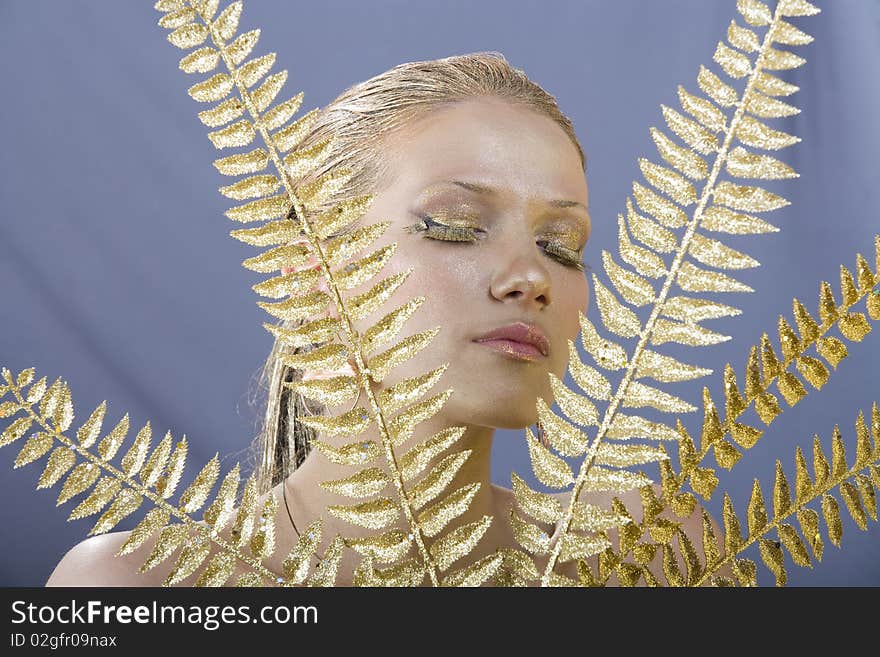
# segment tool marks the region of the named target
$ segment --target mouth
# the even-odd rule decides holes
[[[546,357],[538,348],[531,344],[516,341],[507,339],[490,339],[488,340],[474,340],[474,342],[519,360],[532,361],[542,360]]]
[[[549,353],[549,341],[541,328],[534,324],[528,324],[524,322],[515,322],[490,331],[473,340],[475,343],[483,345],[498,352],[519,360],[536,361],[546,358]]]

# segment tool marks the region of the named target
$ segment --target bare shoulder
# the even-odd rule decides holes
[[[142,573],[140,569],[152,553],[157,541],[152,537],[127,554],[118,555],[119,550],[126,544],[132,532],[128,530],[111,532],[90,537],[74,545],[61,559],[48,579],[45,586],[64,587],[76,586],[91,587],[163,587],[179,559],[173,557],[164,559],[154,567]],[[194,586],[200,574],[198,569],[170,586],[177,587]],[[231,576],[241,575],[248,570],[239,564]],[[231,524],[220,532],[221,537],[228,540]],[[266,492],[258,498],[257,505],[261,506],[267,496],[274,493]],[[206,521],[194,521],[196,525],[207,527]],[[217,553],[213,546],[206,559]]]
[[[157,571],[137,572],[149,554],[143,546],[126,555],[115,556],[129,538],[131,531],[117,531],[90,537],[73,546],[62,558],[47,581],[45,586],[60,587],[75,586],[94,587],[98,586],[117,587],[135,586],[140,587],[161,586],[162,573]]]

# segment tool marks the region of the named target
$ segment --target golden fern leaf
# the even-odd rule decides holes
[[[821,389],[829,379],[831,372],[848,353],[845,341],[859,342],[871,331],[871,321],[880,320],[880,291],[874,289],[880,282],[880,235],[875,235],[875,272],[861,254],[856,254],[856,276],[841,265],[841,302],[837,304],[829,282],[820,283],[818,323],[799,300],[793,299],[794,322],[790,322],[781,316],[778,322],[779,356],[766,333],[762,335],[761,344],[752,347],[745,369],[745,388],[740,390],[734,369],[727,363],[723,377],[725,399],[723,420],[707,388],[703,389],[703,422],[698,446],[679,421],[679,471],[668,462],[661,464],[662,496],[654,501],[651,512],[638,528],[637,540],[648,534],[655,538],[664,520],[656,515],[668,506],[680,518],[689,517],[695,509],[696,499],[693,494],[682,489],[687,485],[705,500],[711,499],[719,480],[714,467],[703,464],[711,451],[718,466],[729,470],[742,458],[742,451],[754,446],[764,433],[762,429],[741,422],[737,419],[753,405],[759,418],[769,426],[782,411],[778,398],[769,390],[774,384],[788,406],[795,406],[807,393],[807,387],[793,370],[797,371],[814,389]],[[806,493],[805,482],[809,481],[802,455],[798,454],[797,499],[801,500]],[[753,498],[755,510],[750,511],[750,523],[760,517],[761,497],[756,488]],[[775,565],[779,553],[766,542],[761,552]],[[614,556],[623,563],[629,552],[639,561],[634,549],[630,545]],[[865,454],[864,433],[859,429],[859,454]],[[778,474],[777,494],[787,486]],[[835,454],[840,455],[843,445],[835,437]],[[864,313],[854,308],[865,300]],[[809,510],[798,515],[809,522]],[[829,334],[836,327],[841,338]],[[860,488],[865,487],[865,480],[858,478]],[[848,494],[855,490],[844,486]]]
[[[715,535],[706,536],[705,566],[694,580],[695,586],[707,582],[723,585],[734,584],[725,577],[719,582],[716,574],[721,567],[730,564],[739,585],[756,586],[756,567],[754,562],[738,555],[757,542],[762,563],[775,575],[777,587],[785,585],[787,578],[784,556],[786,552],[794,565],[813,567],[813,559],[821,562],[824,544],[820,530],[823,520],[829,541],[839,548],[843,532],[839,499],[833,494],[835,489],[852,519],[861,530],[866,530],[869,519],[877,521],[877,489],[880,485],[880,409],[875,401],[872,408],[870,431],[860,410],[856,422],[855,457],[851,465],[847,464],[846,451],[839,427],[835,425],[832,440],[832,457],[830,466],[818,437],[814,435],[813,452],[814,470],[812,478],[808,473],[805,458],[799,446],[796,452],[796,481],[793,498],[790,484],[778,459],[772,494],[772,506],[769,512],[759,481],[755,479],[747,513],[747,537],[742,537],[737,516],[725,493],[725,556],[720,559]],[[807,507],[812,502],[819,502],[819,510]],[[776,539],[767,538],[775,530]]]
[[[774,13],[759,0],[738,0],[737,9],[750,27],[731,21],[726,42],[720,41],[712,58],[729,78],[746,80],[742,95],[707,68],[701,67],[697,82],[704,96],[697,96],[679,86],[678,97],[683,113],[662,105],[664,120],[677,141],[657,128],[650,131],[663,164],[640,158],[638,164],[646,184],[633,182],[633,200],[627,199],[627,214],[618,216],[620,259],[633,270],[618,262],[611,253],[603,250],[603,265],[610,287],[593,275],[596,304],[605,329],[619,338],[638,338],[632,350],[602,335],[581,312],[581,342],[601,370],[624,371],[615,393],[605,375],[581,362],[571,344],[569,369],[584,394],[568,390],[560,380],[550,375],[561,412],[576,424],[598,427],[591,438],[537,400],[538,417],[547,430],[550,446],[564,456],[581,458],[577,473],[547,449],[529,442],[532,463],[539,481],[553,488],[573,487],[568,507],[561,515],[562,530],[541,577],[541,586],[549,585],[556,563],[565,559],[575,505],[582,490],[626,491],[645,485],[646,476],[628,472],[625,467],[666,460],[665,451],[648,445],[612,446],[610,440],[675,438],[676,430],[657,422],[647,431],[649,422],[639,415],[623,416],[619,408],[652,408],[665,413],[695,412],[696,407],[675,395],[637,380],[651,378],[662,383],[697,379],[711,371],[671,358],[648,347],[671,342],[694,346],[715,344],[730,339],[701,325],[702,320],[739,314],[739,309],[696,296],[710,292],[749,292],[753,289],[723,271],[755,267],[760,263],[703,232],[754,234],[778,230],[752,214],[788,206],[787,200],[757,185],[742,185],[739,180],[768,180],[798,176],[787,164],[751,149],[778,150],[796,143],[800,139],[769,127],[761,119],[787,116],[799,110],[776,99],[798,89],[768,72],[801,66],[805,60],[773,45],[798,45],[813,40],[782,19],[818,13],[818,9],[804,1],[779,0]],[[608,401],[601,419],[591,399]],[[644,324],[633,308],[651,307]],[[523,536],[538,529],[519,527]],[[761,39],[752,27],[766,28]],[[662,255],[673,254],[670,263]],[[651,279],[660,279],[659,289]]]
[[[272,572],[262,563],[275,552],[274,525],[276,500],[272,495],[258,506],[254,476],[245,485],[238,510],[236,506],[240,476],[238,463],[224,476],[218,490],[209,503],[209,496],[220,476],[218,455],[209,460],[175,502],[167,501],[175,495],[184,470],[187,448],[185,435],[173,446],[170,432],[151,450],[151,424],[142,426],[116,465],[114,461],[130,434],[127,414],[98,442],[103,430],[106,402],[102,402],[76,432],[76,438],[67,435],[75,415],[69,387],[60,378],[47,387],[45,376],[34,383],[35,371],[31,367],[14,376],[8,368],[3,368],[0,399],[8,395],[12,398],[0,403],[0,418],[15,418],[0,434],[0,448],[12,444],[36,427],[16,456],[15,468],[48,456],[37,488],[49,488],[62,481],[56,504],[61,505],[81,495],[68,520],[101,514],[87,535],[105,534],[141,507],[145,500],[153,505],[118,551],[117,556],[128,554],[155,538],[154,545],[139,571],[143,573],[177,555],[163,585],[168,587],[198,572],[196,586],[221,586],[232,576],[237,566],[244,571],[235,584],[260,587],[267,581],[282,585],[300,584],[305,580],[308,563],[320,540],[321,520],[313,523],[285,559],[283,577]],[[334,576],[334,551],[326,555],[322,582]],[[202,509],[202,522],[192,517]]]
[[[372,203],[372,195],[350,199],[320,213],[321,205],[343,186],[353,172],[327,165],[333,138],[299,148],[318,116],[317,108],[294,120],[302,102],[302,93],[269,109],[286,81],[286,71],[270,75],[275,53],[247,59],[258,41],[258,29],[236,36],[243,3],[234,1],[215,18],[217,2],[192,1],[167,11],[158,24],[172,30],[167,39],[177,47],[194,50],[181,59],[180,68],[188,73],[210,73],[222,64],[225,70],[191,86],[188,93],[195,101],[215,103],[198,116],[212,130],[208,136],[217,148],[250,148],[214,161],[220,174],[242,178],[218,190],[229,199],[246,202],[225,212],[228,218],[239,223],[264,222],[257,227],[232,230],[230,235],[243,242],[268,249],[242,263],[247,269],[266,274],[292,269],[253,286],[258,295],[281,301],[258,301],[258,305],[275,318],[301,324],[296,330],[264,323],[264,327],[293,352],[283,356],[284,365],[308,371],[338,368],[353,358],[358,375],[290,383],[288,387],[305,397],[329,405],[343,404],[364,392],[371,411],[357,407],[343,414],[304,417],[301,422],[326,436],[354,437],[376,429],[380,441],[358,441],[335,449],[323,442],[321,450],[335,464],[363,467],[343,478],[322,482],[325,490],[362,501],[328,506],[327,512],[355,526],[385,532],[374,536],[346,539],[346,544],[372,560],[358,570],[358,581],[414,580],[418,571],[428,575],[433,585],[441,585],[441,572],[471,551],[492,520],[488,517],[437,537],[429,549],[426,540],[468,509],[473,496],[454,491],[423,511],[423,507],[443,493],[470,452],[449,453],[416,482],[427,461],[452,445],[462,432],[431,436],[411,449],[402,468],[394,451],[410,437],[417,425],[437,413],[453,391],[449,390],[421,401],[447,366],[396,384],[393,394],[376,394],[370,384],[382,382],[393,369],[415,356],[430,343],[440,327],[393,342],[406,322],[425,300],[421,296],[391,310],[359,335],[353,324],[378,312],[406,280],[413,269],[383,278],[359,295],[342,294],[377,278],[396,248],[396,242],[362,255],[389,227],[388,221],[354,227]],[[413,544],[418,550],[415,566],[392,566],[383,571],[375,568],[377,562],[401,560]],[[446,579],[471,584],[478,573],[489,573],[491,567],[447,573]],[[295,188],[293,182],[320,168],[325,172],[306,187]],[[310,351],[297,351],[301,346],[322,345]],[[407,530],[392,528],[402,518]],[[320,280],[327,291],[312,291]],[[309,581],[328,582],[327,574]],[[304,269],[311,259],[317,267]]]

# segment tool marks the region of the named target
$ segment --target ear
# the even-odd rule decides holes
[[[338,369],[334,370],[327,369],[311,370],[305,371],[302,377],[302,381],[321,380],[345,375],[352,376],[356,375],[356,365],[351,357]]]

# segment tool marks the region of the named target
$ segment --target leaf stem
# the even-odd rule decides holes
[[[848,479],[855,476],[858,472],[873,464],[869,463],[860,467],[857,463],[837,478],[829,477],[830,483],[799,504],[792,504],[790,510],[781,516],[777,516],[773,521],[764,526],[760,532],[749,536],[738,548],[734,553],[727,555],[715,564],[711,572],[707,566],[703,574],[697,581],[694,586],[701,586],[709,576],[713,575],[737,555],[741,553],[756,541],[773,529],[777,529],[782,521],[806,507],[807,504],[823,496]],[[876,457],[873,463],[877,463]]]
[[[579,470],[568,505],[563,517],[559,539],[555,544],[541,578],[541,586],[548,586],[551,574],[561,551],[564,538],[568,531],[578,497],[597,454],[599,445],[610,427],[617,411],[635,374],[640,358],[653,332],[657,320],[683,261],[689,245],[711,196],[740,122],[744,114],[748,99],[762,66],[766,51],[770,45],[780,17],[780,7],[778,3],[772,21],[765,35],[754,66],[749,78],[741,100],[738,104],[707,181],[701,193],[699,201],[671,265],[664,284],[647,321],[619,386],[605,413],[602,422]]]
[[[217,33],[212,21],[206,19],[201,9],[193,0],[188,1],[209,28],[212,40],[217,48],[254,123],[266,146],[292,205],[298,216],[302,218],[302,226],[327,282],[327,286],[341,318],[345,321],[347,348],[354,354],[362,388],[366,394],[373,413],[373,418],[379,428],[386,460],[391,470],[395,486],[402,502],[401,506],[411,529],[419,551],[433,585],[439,586],[438,569],[425,544],[421,528],[416,519],[404,487],[402,475],[394,454],[390,433],[380,406],[371,386],[369,370],[361,347],[358,333],[353,326],[319,240],[306,218],[304,206],[296,194],[272,139],[245,86],[241,81],[236,67],[226,51],[226,45]]]
[[[726,418],[722,425],[724,432],[719,439],[710,443],[700,440],[700,450],[695,459],[684,467],[675,477],[677,482],[677,487],[670,497],[681,491],[690,474],[697,469],[708,455],[712,447],[718,442],[731,434],[732,418]],[[788,360],[780,359],[780,373],[785,371],[797,358],[803,355],[810,346],[818,342],[849,310],[865,297],[872,293],[873,287],[865,289],[851,304],[842,304],[836,307],[837,319],[832,322],[820,326],[820,331],[815,339],[808,342],[803,343],[800,353]],[[779,377],[775,375],[762,382],[762,392],[768,391],[773,381]],[[658,517],[667,507],[665,494],[658,502],[661,506],[653,516]],[[748,401],[743,413],[749,408],[758,397],[756,394],[752,399]],[[625,555],[617,555],[619,559],[625,558],[631,552],[631,548]],[[880,283],[880,276],[875,276],[875,285]]]
[[[256,560],[248,556],[237,547],[220,538],[212,531],[208,531],[196,521],[150,489],[140,484],[103,459],[93,455],[90,451],[82,448],[55,427],[51,426],[47,420],[32,410],[32,405],[28,404],[14,380],[7,376],[10,387],[20,406],[28,415],[63,445],[77,453],[85,460],[97,466],[153,502],[155,506],[162,508],[200,534],[202,538],[211,541],[223,552],[231,554],[246,564],[263,577],[275,582],[279,577]]]

